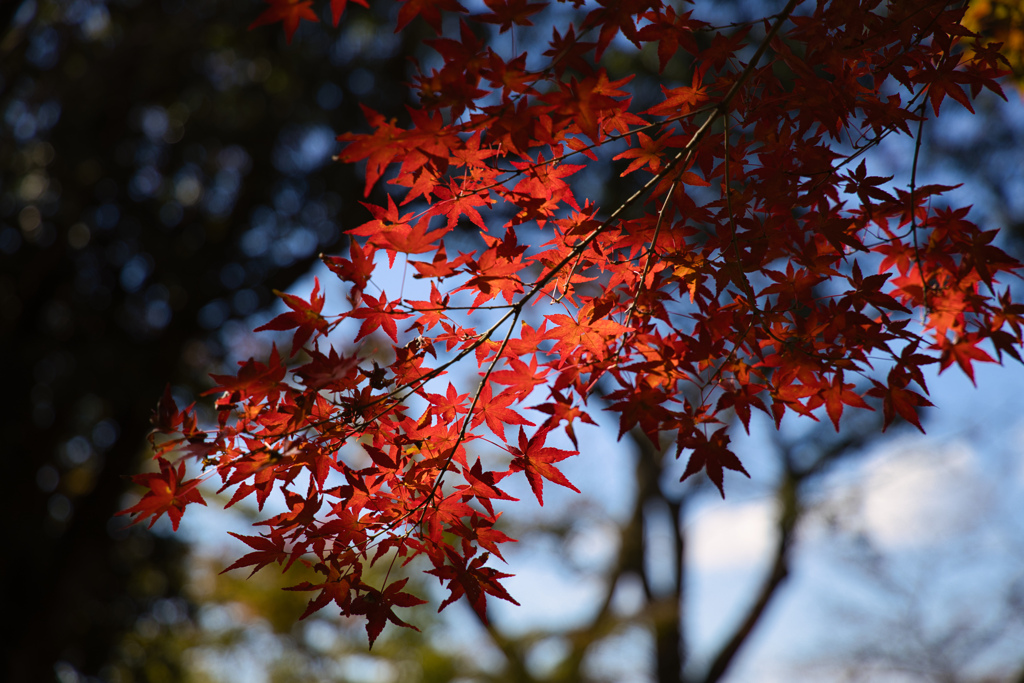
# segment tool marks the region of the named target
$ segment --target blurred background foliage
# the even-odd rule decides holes
[[[962,23],[967,28],[982,35],[989,42],[998,42],[1004,45],[1002,52],[1007,58],[1013,73],[1012,78],[1018,87],[1024,83],[1024,4],[1018,0],[974,0],[969,3]]]
[[[246,31],[256,8],[252,3],[208,0],[25,0],[0,3],[0,339],[8,397],[2,414],[5,464],[11,485],[2,498],[7,540],[1,560],[5,615],[16,615],[16,633],[5,640],[4,680],[47,681],[59,670],[124,680],[181,680],[180,650],[164,637],[154,639],[143,653],[121,649],[120,636],[142,623],[162,631],[194,616],[183,591],[186,548],[180,541],[112,521],[128,487],[123,476],[142,467],[149,415],[166,382],[197,393],[208,385],[207,375],[251,328],[243,319],[272,303],[271,289],[284,289],[309,269],[319,252],[339,250],[363,187],[352,169],[331,163],[335,132],[361,126],[360,101],[402,118],[409,50],[392,30],[386,7],[354,13],[340,31],[314,31],[287,49],[279,30]]]
[[[777,508],[772,562],[736,629],[700,661],[686,661],[686,511],[707,491],[663,485],[674,464],[641,438],[625,441],[636,465],[631,508],[621,519],[581,500],[571,519],[524,525],[509,533],[547,540],[569,562],[586,529],[600,528],[614,542],[610,560],[598,568],[577,567],[580,577],[606,586],[591,618],[573,627],[509,631],[490,624],[469,644],[427,605],[407,615],[422,631],[389,629],[368,655],[361,622],[342,623],[327,610],[296,624],[309,595],[277,589],[306,580],[299,566],[282,575],[269,568],[246,581],[244,573],[218,574],[234,557],[191,547],[187,540],[111,518],[128,501],[125,475],[144,467],[149,415],[168,380],[180,397],[196,396],[209,385],[207,374],[255,351],[248,320],[312,267],[318,253],[343,249],[345,230],[363,222],[359,170],[330,162],[336,134],[363,126],[359,102],[404,122],[416,58],[427,69],[433,58],[420,44],[422,26],[393,34],[395,2],[372,2],[370,11],[351,5],[342,26],[304,24],[289,47],[279,26],[247,31],[261,4],[226,0],[11,0],[0,4],[0,349],[9,400],[2,414],[7,487],[2,498],[7,541],[0,560],[4,613],[12,627],[0,676],[13,683],[47,681],[445,681],[679,680],[684,666],[690,680],[714,681],[725,676],[787,577],[798,527],[821,493],[818,483],[837,462],[862,451],[869,427],[840,442],[824,435],[772,447],[775,477],[762,492]],[[979,101],[976,122],[929,140],[923,165],[959,178],[967,173],[979,194],[979,222],[1008,227],[1011,241],[1024,235],[1021,123],[995,99]],[[1004,43],[1018,82],[1024,69],[1020,2],[977,0],[968,15],[971,26]],[[635,74],[639,102],[668,80],[689,83],[688,65],[676,61],[660,76],[654,53],[615,50],[606,56],[613,79]],[[598,202],[631,192],[611,164],[590,167],[583,183]],[[764,16],[765,2],[716,2],[713,20],[724,25]],[[640,669],[619,673],[605,664],[614,648],[629,647],[644,633]],[[954,662],[943,681],[982,680]],[[999,638],[1019,636],[1019,623],[1007,618]],[[637,597],[625,608],[620,594],[628,584]],[[550,34],[538,17],[537,41]],[[895,160],[893,171],[906,171],[906,160]]]

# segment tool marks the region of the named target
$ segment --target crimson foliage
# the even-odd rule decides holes
[[[387,621],[408,627],[393,610],[423,602],[390,577],[379,588],[364,580],[365,567],[420,557],[451,593],[440,608],[464,596],[483,619],[488,595],[513,602],[488,559],[506,543],[493,502],[515,500],[502,489],[503,479],[523,473],[539,503],[550,484],[575,489],[558,465],[577,453],[548,444],[560,430],[576,445],[575,424],[593,422],[586,401],[598,387],[622,434],[637,428],[658,445],[668,438],[688,461],[684,478],[703,471],[724,495],[724,470],[747,473],[728,444],[733,414],[747,427],[755,408],[779,423],[788,412],[839,424],[845,408],[882,409],[886,426],[899,417],[921,428],[917,409],[928,404],[923,367],[957,365],[973,379],[973,363],[1018,356],[1024,312],[998,278],[1019,268],[961,208],[947,208],[941,196],[949,187],[916,185],[916,159],[910,179],[870,176],[863,155],[889,135],[921,139],[923,122],[950,98],[965,108],[984,87],[1001,94],[998,46],[957,47],[970,34],[948,2],[850,0],[805,7],[795,0],[758,24],[715,28],[658,0],[603,0],[572,15],[544,2],[487,0],[488,13],[472,15],[455,0],[401,0],[396,30],[421,18],[439,35],[428,42],[444,64],[416,78],[419,101],[407,129],[366,108],[370,133],[343,133],[342,163],[365,162],[366,194],[385,178],[390,189],[383,205],[366,203],[371,219],[352,231],[348,255],[324,257],[327,267],[350,287],[347,303],[328,313],[318,280],[309,299],[281,294],[289,310],[258,329],[293,332],[289,366],[276,348],[267,361],[248,360],[235,375],[214,376],[218,424],[201,428],[191,406],[180,412],[168,393],[157,410],[159,472],[135,478],[149,491],[129,512],[144,518],[168,512],[176,526],[184,507],[203,498],[169,458],[198,460],[239,501],[254,494],[261,509],[272,491],[282,491],[288,510],[257,523],[263,533],[238,537],[253,549],[230,568],[307,563],[322,575],[322,583],[295,586],[315,593],[305,615],[332,603],[345,615],[365,614],[371,646]],[[691,66],[688,81],[663,83],[660,100],[644,110],[631,105],[630,78],[610,80],[601,58],[612,44],[621,49],[652,47],[662,71],[677,59]],[[639,189],[616,206],[599,206],[578,188],[589,164],[608,164],[609,148]],[[544,55],[503,54],[501,35],[544,17],[555,23]],[[393,297],[373,286],[383,258],[429,285],[429,300]],[[317,18],[310,0],[269,0],[271,6],[253,25],[282,21],[290,40],[301,18]],[[444,240],[460,226],[477,234],[479,248],[451,257]],[[386,358],[370,357],[360,342],[379,331],[388,339]],[[458,365],[476,370],[474,381],[441,379]],[[359,326],[353,339],[331,334],[350,320]],[[336,24],[347,3],[331,2]],[[536,315],[540,301],[556,312]]]

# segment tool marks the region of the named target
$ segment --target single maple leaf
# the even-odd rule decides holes
[[[388,203],[387,208],[365,202],[361,202],[371,213],[375,218],[348,231],[349,235],[376,237],[394,231],[405,231],[411,228],[409,221],[415,214],[411,212],[404,214],[399,214],[398,206],[391,195],[387,195]]]
[[[444,422],[449,423],[453,423],[460,414],[464,414],[467,410],[466,403],[469,397],[469,393],[459,394],[453,385],[449,382],[446,394],[442,395],[433,393],[427,394],[427,399],[435,406],[434,410],[439,414]]]
[[[475,427],[485,421],[489,427],[503,442],[507,441],[505,437],[504,425],[522,425],[533,426],[534,424],[508,407],[513,403],[514,397],[510,394],[503,392],[497,397],[493,397],[490,383],[486,383],[482,389],[477,406],[477,412],[473,418],[472,426]]]
[[[302,19],[313,22],[319,22],[319,18],[311,8],[314,0],[265,0],[270,6],[249,26],[250,30],[260,26],[279,22],[283,23],[287,41],[289,44]],[[344,7],[344,0],[333,0],[340,1]]]
[[[274,343],[268,364],[264,365],[251,358],[244,362],[239,362],[240,368],[237,375],[209,375],[218,385],[202,394],[209,395],[223,392],[225,396],[217,403],[222,404],[236,403],[246,397],[250,402],[258,403],[272,393],[277,391],[286,373],[285,367],[281,364],[279,351]]]
[[[378,299],[364,292],[362,299],[367,306],[351,312],[349,316],[355,318],[363,319],[364,321],[355,340],[356,341],[368,335],[377,329],[381,329],[397,344],[397,327],[396,320],[407,318],[410,314],[395,310],[394,302],[387,302],[386,295],[383,291]]]
[[[366,159],[367,163],[365,174],[366,178],[364,196],[368,195],[386,168],[397,159],[401,159],[409,152],[408,132],[395,125],[395,119],[388,120],[383,115],[360,103],[362,111],[373,131],[369,134],[346,133],[337,137],[339,141],[347,143],[338,156],[341,161],[352,163]]]
[[[565,421],[565,432],[572,442],[574,447],[578,449],[578,444],[573,424],[578,417],[582,422],[593,425],[598,425],[590,416],[579,407],[572,405],[572,398],[566,398],[561,392],[553,390],[551,395],[555,402],[530,407],[530,409],[545,413],[551,416],[541,425],[541,430],[552,430]]]
[[[466,535],[468,540],[475,541],[478,545],[496,556],[503,561],[506,561],[500,552],[498,544],[517,541],[493,527],[501,513],[493,519],[486,519],[476,514],[472,517],[469,531]]]
[[[434,30],[438,35],[442,34],[442,11],[465,13],[467,10],[455,0],[399,0],[402,4],[397,18],[396,33],[400,32],[411,20],[418,16],[424,19]]]
[[[333,23],[337,27],[345,10],[349,0],[331,0],[331,8]],[[365,8],[369,8],[369,6],[365,0],[353,0],[351,1]]]
[[[690,19],[692,12],[677,15],[674,8],[670,5],[665,7],[659,12],[648,12],[645,16],[652,21],[638,30],[638,38],[642,41],[658,41],[659,71],[663,72],[672,56],[682,47],[688,52],[695,55],[700,52],[694,36],[696,31],[706,28],[707,23]]]
[[[478,21],[500,25],[499,33],[503,33],[511,29],[513,25],[532,26],[529,17],[545,8],[546,3],[530,3],[525,0],[484,0],[485,5],[492,11],[473,17]]]
[[[472,254],[460,254],[457,258],[449,262],[442,242],[438,247],[431,262],[413,261],[412,264],[418,272],[412,277],[419,279],[426,278],[436,278],[440,280],[455,275],[461,267],[472,260]]]
[[[272,527],[282,531],[291,529],[295,529],[295,537],[311,524],[324,501],[311,480],[309,489],[306,497],[289,490],[284,490],[285,502],[289,510],[256,524]]]
[[[370,650],[388,620],[395,625],[420,630],[397,617],[393,610],[394,607],[411,607],[426,603],[426,601],[401,590],[408,582],[407,578],[395,582],[390,585],[382,592],[362,584],[363,594],[352,601],[350,613],[365,615],[368,619],[366,626]]]
[[[350,260],[342,257],[328,256],[321,255],[322,260],[328,268],[344,281],[353,283],[354,298],[358,299],[359,296],[366,287],[374,270],[374,249],[372,245],[361,246],[356,240],[350,238]]]
[[[728,448],[729,438],[725,428],[721,428],[712,434],[709,440],[702,431],[696,430],[684,435],[681,431],[677,444],[678,451],[685,449],[693,450],[681,480],[682,481],[704,469],[709,479],[716,485],[724,500],[723,470],[727,469],[739,472],[750,477],[737,456]]]
[[[173,529],[177,531],[184,509],[190,503],[207,504],[198,490],[199,478],[185,481],[185,461],[180,462],[177,468],[162,457],[157,457],[160,472],[136,475],[130,478],[134,483],[144,486],[148,490],[137,504],[117,513],[117,515],[139,515],[132,520],[132,525],[152,516],[149,528],[166,512],[171,520]]]
[[[517,501],[520,500],[513,497],[497,487],[497,483],[508,473],[484,472],[479,457],[471,468],[462,467],[462,474],[468,484],[455,487],[464,500],[474,497],[491,515],[495,514],[490,499]]]
[[[973,361],[992,363],[996,362],[987,352],[977,346],[983,339],[977,334],[967,335],[955,342],[951,342],[946,338],[941,339],[939,345],[942,351],[940,374],[955,361],[976,387],[973,365]]]
[[[283,331],[288,329],[297,328],[293,338],[291,356],[295,355],[315,332],[324,335],[329,331],[329,324],[320,314],[325,302],[325,296],[320,293],[319,279],[315,277],[315,284],[308,302],[296,296],[275,290],[273,292],[287,304],[292,311],[281,314],[262,326],[255,328],[256,332],[267,330]]]
[[[445,547],[448,563],[440,563],[426,573],[437,576],[441,581],[447,580],[450,593],[440,606],[438,612],[465,595],[471,606],[485,624],[488,623],[486,611],[486,595],[490,594],[518,606],[519,605],[500,584],[498,580],[512,576],[485,566],[489,556],[488,552],[473,558],[463,557],[450,547]]]
[[[547,329],[547,320],[541,322],[541,326],[536,329],[532,327],[525,321],[521,321],[520,332],[520,337],[516,338],[510,339],[506,348],[506,352],[505,357],[518,359],[519,356],[523,356],[529,354],[535,354],[539,349],[541,343],[549,338],[549,332]],[[503,384],[510,384],[507,382],[500,382]]]
[[[386,250],[392,267],[398,253],[413,254],[430,253],[437,250],[436,244],[451,229],[452,225],[428,232],[430,217],[424,217],[413,226],[390,231],[372,239]]]
[[[621,31],[626,38],[639,48],[641,46],[636,27],[636,21],[652,5],[648,0],[598,0],[599,7],[592,10],[585,18],[582,24],[583,29],[589,29],[595,26],[600,26],[600,31],[595,58],[600,61],[602,53],[610,44],[613,38]]]
[[[502,101],[511,102],[512,93],[536,95],[538,91],[532,86],[538,81],[538,75],[528,70],[526,66],[526,52],[507,62],[497,55],[497,53],[491,52],[486,67],[481,69],[481,76],[487,79],[492,87],[502,87]],[[479,153],[467,161],[479,163]]]
[[[555,354],[561,353],[565,354],[574,353],[577,347],[589,351],[598,357],[604,357],[608,341],[631,329],[606,318],[598,319],[588,323],[581,323],[567,315],[561,314],[553,314],[544,317],[556,326],[548,335],[559,340],[551,352]]]
[[[581,493],[553,464],[578,453],[543,446],[548,431],[540,431],[528,440],[522,427],[520,427],[518,448],[510,447],[509,451],[514,457],[510,467],[512,471],[523,471],[540,505],[543,506],[543,478],[570,489],[577,493]]]
[[[168,434],[176,432],[181,425],[183,419],[172,396],[170,384],[166,384],[163,395],[158,402],[157,408],[154,412],[151,418],[151,422],[157,432]]]
[[[321,563],[315,566],[316,571],[325,574],[326,580],[320,584],[305,582],[284,589],[291,591],[307,591],[320,590],[319,594],[309,601],[305,610],[299,619],[301,621],[333,601],[338,605],[343,614],[348,613],[352,603],[352,593],[358,578],[354,573],[340,570],[334,561],[329,567]]]
[[[872,396],[883,398],[883,430],[891,424],[897,415],[912,424],[924,433],[919,417],[918,410],[923,407],[929,407],[933,405],[928,399],[916,392],[906,388],[909,381],[906,376],[899,374],[895,368],[890,374],[888,386],[872,379],[873,388],[866,393]]]
[[[327,356],[315,349],[308,351],[311,358],[309,363],[296,369],[295,373],[309,390],[318,390],[324,388],[333,391],[339,391],[354,387],[356,381],[356,375],[355,371],[359,363],[359,359],[357,355],[350,356],[340,355],[332,345]]]
[[[488,228],[476,207],[487,207],[496,202],[485,192],[462,190],[452,185],[438,185],[435,192],[437,200],[429,211],[427,215],[444,215],[447,219],[446,229],[450,229],[455,227],[462,216],[467,216],[471,222],[485,232]]]
[[[719,400],[715,410],[723,410],[729,408],[734,409],[748,433],[751,415],[751,407],[757,408],[768,414],[770,414],[760,396],[766,386],[756,383],[747,381],[742,383],[734,389],[725,391]]]
[[[640,146],[631,148],[615,156],[612,160],[633,159],[630,164],[619,176],[625,176],[646,165],[652,173],[657,173],[661,170],[665,157],[664,146],[666,141],[676,136],[670,131],[655,140],[642,132],[636,133]]]
[[[423,514],[428,528],[427,539],[434,543],[439,545],[444,542],[443,536],[445,532],[464,534],[466,530],[465,520],[474,515],[474,510],[463,501],[464,498],[459,491],[439,499],[434,498],[428,511]]]
[[[833,382],[822,389],[819,395],[820,400],[824,402],[828,416],[833,423],[835,430],[839,431],[839,423],[843,410],[843,404],[858,408],[873,410],[855,390],[855,384],[844,384],[842,374],[838,373]]]
[[[584,42],[577,39],[574,27],[571,23],[563,36],[555,26],[552,30],[553,36],[549,42],[550,48],[542,54],[552,59],[556,75],[560,78],[566,69],[572,69],[581,74],[588,75],[594,70],[585,55],[597,45],[592,42]]]
[[[707,67],[695,69],[690,86],[681,86],[671,89],[661,86],[662,92],[665,100],[644,112],[649,115],[675,117],[688,114],[708,99],[706,88],[702,86],[702,79]]]
[[[284,564],[285,559],[289,558],[290,554],[286,549],[284,536],[272,529],[271,536],[245,536],[229,531],[230,535],[247,544],[254,552],[248,553],[220,572],[222,574],[235,569],[249,566],[253,566],[250,577],[260,569],[272,563]]]
[[[528,365],[516,357],[508,358],[509,369],[492,372],[490,379],[495,382],[508,386],[504,393],[508,392],[517,397],[526,396],[538,385],[542,383],[549,371],[547,368],[539,368],[537,359],[535,354]]]
[[[638,425],[654,445],[660,442],[659,433],[673,422],[673,413],[664,406],[668,402],[674,400],[662,388],[645,386],[635,389],[631,387],[618,390],[607,395],[607,400],[617,402],[609,405],[607,409],[620,413],[620,425],[619,440],[628,431]]]
[[[421,333],[426,332],[447,318],[446,312],[448,307],[449,295],[442,296],[435,283],[431,280],[431,293],[429,301],[411,300],[406,302],[421,314],[409,329],[418,329]]]

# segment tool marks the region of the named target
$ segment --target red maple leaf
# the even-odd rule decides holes
[[[397,344],[397,320],[407,318],[410,314],[396,310],[394,302],[387,302],[386,294],[382,292],[378,299],[364,292],[362,299],[366,306],[351,312],[348,316],[364,320],[359,332],[355,339],[357,341],[380,328]]]
[[[973,364],[974,361],[992,363],[996,362],[987,352],[977,346],[983,339],[980,335],[976,334],[966,335],[955,342],[951,342],[946,338],[941,339],[938,346],[942,351],[940,369],[941,373],[955,361],[976,387]]]
[[[416,278],[436,278],[440,280],[455,275],[461,267],[472,259],[472,254],[461,254],[452,261],[448,261],[446,252],[442,242],[434,253],[434,258],[429,262],[416,261],[411,263],[417,270]]]
[[[516,541],[494,527],[501,512],[493,519],[486,519],[477,515],[472,517],[469,529],[464,529],[464,537],[475,542],[480,546],[504,561],[504,559],[497,544]]]
[[[672,413],[663,405],[671,399],[660,387],[640,387],[635,389],[625,388],[607,394],[607,400],[616,402],[609,405],[608,409],[620,413],[620,430],[618,435],[620,439],[628,431],[638,425],[654,445],[659,443],[659,432],[672,421]]]
[[[446,423],[451,423],[455,421],[459,415],[464,414],[468,409],[466,403],[470,394],[460,394],[450,382],[445,395],[435,394],[427,394],[427,398],[435,407],[434,409]]]
[[[320,313],[325,303],[325,295],[319,294],[320,290],[319,278],[315,278],[315,284],[308,302],[296,296],[275,290],[274,293],[281,298],[292,311],[281,314],[262,326],[255,328],[256,333],[263,330],[273,330],[280,331],[297,328],[293,338],[291,355],[294,356],[314,333],[327,334],[330,326]]]
[[[575,452],[562,450],[543,446],[548,432],[540,431],[527,440],[524,430],[520,427],[518,448],[510,447],[509,451],[514,457],[510,467],[512,471],[523,471],[539,503],[543,507],[543,478],[579,493],[580,491],[552,464],[577,454]]]
[[[389,621],[397,625],[418,630],[416,627],[400,619],[393,611],[394,607],[411,607],[426,603],[426,601],[401,590],[409,581],[405,578],[391,584],[383,591],[379,591],[363,584],[363,594],[351,602],[351,614],[361,614],[367,617],[366,627],[370,649],[383,629],[385,623]]]
[[[482,388],[476,414],[473,418],[472,426],[477,426],[485,421],[489,427],[502,441],[506,441],[504,429],[506,425],[522,425],[533,426],[534,424],[507,406],[512,404],[514,399],[513,395],[504,392],[493,398],[491,387],[489,383]]]
[[[375,238],[378,244],[386,249],[392,266],[393,266],[396,253],[415,254],[432,252],[436,250],[436,243],[450,230],[451,226],[436,230],[428,231],[430,219],[426,217],[417,222],[415,226],[394,229]]]
[[[354,286],[352,299],[358,300],[359,296],[366,287],[374,270],[374,250],[371,244],[363,248],[354,238],[350,242],[350,259],[332,256],[323,256],[322,259],[329,269],[344,281],[352,282]]]
[[[247,544],[254,552],[248,553],[220,572],[222,574],[235,569],[249,566],[253,566],[250,577],[260,569],[272,563],[284,564],[286,559],[295,559],[285,548],[285,540],[282,534],[272,532],[270,536],[245,536],[229,531],[230,535]]]
[[[506,391],[517,397],[528,395],[535,387],[543,382],[549,371],[547,368],[540,368],[535,355],[529,365],[514,357],[508,360],[510,369],[492,372],[490,380],[510,387]]]
[[[171,520],[173,529],[177,531],[185,506],[192,503],[207,504],[198,490],[200,478],[184,481],[185,471],[185,462],[181,461],[176,468],[162,457],[157,457],[160,472],[142,474],[131,477],[132,482],[145,487],[147,491],[137,504],[116,514],[121,515],[139,515],[131,521],[132,525],[152,516],[149,528],[166,512]]]
[[[660,14],[650,13],[652,22],[638,30],[638,39],[646,41],[658,40],[659,70],[664,71],[668,62],[682,46],[690,54],[699,54],[699,50],[694,36],[695,32],[706,27],[705,22],[690,19],[692,12],[677,15],[673,6],[666,6]]]
[[[563,314],[547,315],[545,318],[556,326],[549,332],[549,336],[559,340],[553,349],[552,353],[566,353],[577,348],[582,348],[601,358],[605,355],[608,341],[626,332],[629,328],[605,317],[588,323],[583,323]]]
[[[336,27],[338,25],[349,0],[331,0],[330,4],[331,8],[333,23]],[[366,0],[353,0],[351,1],[365,8],[370,8]]]
[[[397,17],[396,33],[400,31],[411,21],[418,16],[424,19],[434,30],[438,34],[442,34],[442,11],[453,12],[466,12],[465,8],[455,0],[399,0],[402,4]]]
[[[837,374],[833,382],[821,390],[819,397],[826,407],[826,411],[837,432],[839,431],[839,423],[843,410],[844,404],[850,406],[869,410],[873,410],[858,393],[854,392],[855,385],[843,383],[842,374]]]
[[[924,433],[918,412],[920,408],[932,406],[931,402],[919,393],[906,388],[908,381],[906,377],[899,374],[895,370],[890,373],[888,386],[872,379],[873,387],[867,394],[883,398],[883,408],[884,428],[888,427],[893,421],[897,415],[912,424]]]
[[[319,22],[319,18],[311,8],[314,0],[265,0],[270,6],[249,26],[250,30],[260,26],[279,22],[283,22],[287,42],[290,43],[294,34],[298,27],[301,19],[313,22]],[[338,0],[343,6],[344,0]]]
[[[566,422],[565,431],[575,447],[579,448],[573,424],[578,417],[582,422],[593,425],[598,425],[591,417],[578,406],[572,405],[571,399],[567,398],[559,391],[552,391],[553,402],[531,407],[532,410],[536,410],[551,415],[541,426],[541,430],[551,430],[559,426],[562,422]]]
[[[460,218],[464,215],[468,217],[472,223],[483,230],[488,228],[476,208],[481,207],[486,207],[496,202],[485,193],[464,191],[453,186],[447,186],[441,185],[434,190],[437,200],[429,214],[433,215],[440,214],[446,216],[447,220],[446,228],[450,229],[456,226]]]
[[[174,433],[181,426],[183,417],[179,412],[176,404],[171,393],[171,387],[168,383],[161,398],[159,399],[157,408],[152,415],[151,421],[156,431],[167,434]]]
[[[630,164],[619,176],[625,176],[637,169],[647,165],[652,173],[659,173],[665,160],[664,149],[665,142],[673,137],[670,133],[663,134],[657,141],[642,132],[637,132],[637,136],[640,146],[631,148],[615,156],[613,160],[634,159]]]
[[[436,576],[443,581],[447,580],[450,593],[441,605],[438,612],[465,595],[471,606],[485,624],[487,623],[486,604],[486,595],[490,594],[513,604],[519,605],[500,584],[498,580],[511,576],[484,566],[490,556],[486,553],[470,559],[462,556],[450,548],[444,548],[448,562],[435,567],[427,572]]]
[[[530,3],[526,0],[484,0],[485,5],[492,11],[473,17],[479,21],[500,25],[499,33],[503,33],[509,30],[514,25],[533,26],[529,17],[545,8],[546,3]]]
[[[216,419],[200,421],[192,407],[180,412],[167,390],[154,415],[160,473],[135,478],[150,490],[128,513],[140,518],[169,514],[175,527],[187,502],[202,502],[183,468],[161,459],[173,449],[214,469],[236,503],[254,493],[261,511],[273,492],[283,492],[286,507],[264,515],[265,536],[239,537],[251,548],[232,568],[307,560],[324,581],[292,588],[317,592],[302,617],[333,602],[344,615],[365,615],[371,645],[388,622],[404,627],[396,608],[418,604],[404,580],[374,588],[363,581],[363,568],[385,576],[381,562],[426,560],[450,592],[441,608],[462,597],[485,619],[487,594],[511,601],[487,559],[511,539],[498,529],[494,500],[512,500],[497,484],[521,471],[541,505],[545,480],[576,491],[557,466],[575,452],[545,446],[547,436],[561,427],[577,449],[574,426],[599,382],[608,409],[618,414],[620,433],[641,429],[655,444],[668,431],[690,452],[683,479],[703,470],[723,496],[725,469],[747,474],[729,444],[730,430],[749,426],[753,407],[779,420],[789,411],[816,421],[823,411],[838,430],[846,408],[869,409],[867,395],[881,402],[885,427],[900,418],[920,427],[927,365],[957,366],[973,381],[975,363],[993,361],[982,341],[1016,359],[1024,342],[1024,307],[995,290],[1020,267],[961,207],[944,208],[951,188],[869,173],[871,142],[894,130],[913,137],[925,102],[937,116],[947,94],[967,107],[983,87],[998,92],[1001,58],[995,47],[960,47],[962,10],[947,3],[891,3],[879,14],[876,0],[825,3],[823,11],[792,13],[795,0],[755,31],[752,23],[712,28],[658,0],[567,0],[582,16],[545,0],[485,0],[472,17],[457,0],[399,0],[392,22],[400,32],[418,16],[437,33],[458,23],[458,37],[404,36],[437,51],[430,65],[410,77],[415,103],[387,117],[364,107],[368,133],[343,133],[340,162],[365,164],[366,194],[384,177],[388,190],[366,205],[371,220],[340,216],[352,239],[346,255],[323,258],[329,269],[347,284],[351,311],[326,319],[318,280],[309,301],[283,294],[288,310],[259,329],[293,331],[292,353],[316,340],[305,362],[285,368],[275,345],[266,364],[250,358],[233,375],[217,376]],[[691,84],[673,79],[654,100],[628,78],[611,82],[601,56],[615,41],[615,63],[654,55],[667,74],[685,50]],[[495,37],[535,18],[556,22],[546,52],[512,53]],[[310,0],[272,0],[255,25],[282,21],[289,41],[302,20],[316,21]],[[509,464],[467,463],[469,444],[492,435],[511,456]],[[616,153],[627,174],[655,176],[642,185],[612,177],[598,207],[590,197]],[[477,392],[430,393],[443,376],[487,378]],[[549,397],[534,408],[546,418],[530,439],[523,404],[532,394]],[[405,277],[430,280],[428,301],[406,300],[415,283]],[[323,342],[347,318],[361,321],[358,332]],[[373,265],[379,250],[388,254],[387,284]],[[356,470],[343,454],[357,444],[366,451]],[[395,267],[398,253],[425,255],[410,268]],[[380,328],[392,346],[359,343]],[[410,317],[407,343],[399,347],[397,321]],[[330,0],[332,18],[338,24],[348,0]],[[866,393],[843,379],[853,375],[873,382]],[[444,240],[466,251],[449,260]],[[860,269],[868,261],[879,270],[865,278]],[[521,427],[511,445],[508,426]]]
[[[281,363],[276,344],[272,347],[272,351],[268,364],[264,365],[251,358],[240,365],[237,375],[221,375],[211,374],[210,376],[218,385],[202,394],[209,395],[224,392],[225,396],[218,402],[224,404],[239,402],[244,397],[250,401],[258,403],[270,394],[278,389],[287,369]]]
[[[435,283],[431,281],[431,293],[429,301],[409,300],[408,304],[421,314],[412,326],[422,333],[431,329],[443,320],[448,318],[446,312],[450,296],[448,295],[442,296]]]
[[[682,481],[704,469],[709,479],[716,485],[724,499],[724,469],[736,471],[749,476],[739,459],[728,447],[730,439],[724,427],[713,433],[709,440],[702,431],[697,430],[685,435],[681,434],[677,443],[679,451],[690,448],[692,452],[681,480]]]
[[[364,193],[367,197],[383,172],[394,160],[403,158],[410,147],[406,131],[395,125],[394,119],[388,120],[382,115],[363,104],[359,104],[363,113],[373,130],[371,134],[346,133],[338,136],[338,140],[347,143],[338,155],[339,159],[349,163],[366,160],[367,164],[365,172],[366,178]]]
[[[325,574],[326,580],[320,584],[305,582],[284,589],[292,591],[307,591],[320,590],[319,594],[309,601],[305,610],[299,618],[300,621],[321,609],[331,602],[335,602],[344,613],[350,609],[352,601],[352,593],[359,580],[358,574],[341,571],[337,564],[333,563],[329,566],[321,563],[313,567],[316,571]]]
[[[565,70],[570,68],[582,74],[588,74],[592,72],[592,66],[585,56],[597,43],[581,41],[577,39],[574,26],[570,24],[564,35],[559,32],[558,27],[553,27],[552,32],[553,36],[549,44],[551,48],[542,54],[547,57],[551,57],[556,74],[561,77]]]
[[[494,514],[491,499],[516,501],[518,500],[497,487],[497,483],[508,473],[500,473],[484,471],[479,457],[471,468],[463,468],[463,476],[468,484],[455,487],[465,501],[471,497],[476,499],[490,514]]]

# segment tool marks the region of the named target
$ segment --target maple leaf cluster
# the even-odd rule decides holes
[[[787,413],[830,420],[838,431],[845,408],[882,409],[885,426],[900,418],[920,427],[918,409],[929,404],[923,368],[955,364],[973,379],[974,363],[1019,356],[1024,312],[998,278],[1019,268],[961,208],[945,208],[944,187],[870,175],[863,155],[888,136],[920,137],[927,115],[938,116],[947,97],[968,108],[982,88],[997,92],[1003,61],[995,46],[957,47],[970,34],[947,2],[791,2],[761,23],[720,29],[656,0],[609,2],[561,16],[544,53],[504,54],[496,37],[550,17],[550,2],[486,1],[488,12],[473,16],[455,0],[400,0],[398,30],[420,18],[438,35],[429,41],[442,65],[414,79],[419,98],[407,128],[365,107],[370,132],[341,134],[341,162],[365,164],[366,194],[385,184],[384,203],[367,202],[369,220],[353,230],[347,255],[325,257],[326,266],[349,287],[347,304],[328,314],[318,280],[311,296],[281,295],[289,310],[259,329],[293,332],[289,359],[248,360],[235,375],[215,376],[217,424],[200,430],[192,406],[179,412],[168,394],[156,413],[160,472],[135,477],[149,492],[130,512],[142,519],[168,513],[176,526],[185,505],[203,500],[172,457],[196,459],[232,493],[231,505],[254,494],[260,510],[272,492],[282,491],[288,510],[257,523],[259,535],[237,537],[253,549],[230,568],[306,563],[322,575],[323,582],[294,587],[315,593],[304,616],[331,603],[345,615],[366,615],[371,645],[387,621],[408,627],[393,610],[419,603],[400,579],[376,588],[364,572],[376,563],[419,560],[451,592],[441,608],[462,597],[486,620],[487,595],[512,602],[489,558],[502,558],[497,501],[513,501],[502,481],[522,475],[541,505],[546,484],[576,490],[558,464],[578,453],[555,447],[563,434],[578,449],[575,426],[590,422],[593,396],[619,420],[619,436],[635,429],[687,459],[684,478],[703,472],[724,495],[724,472],[747,473],[729,444],[733,418],[747,428],[754,409],[779,423]],[[676,60],[689,65],[685,82],[665,82],[653,106],[634,107],[629,78],[611,79],[601,60],[614,40],[617,47],[654,45],[662,71]],[[580,194],[587,172],[615,162],[637,191],[615,207]],[[424,301],[367,292],[383,259],[401,262],[430,293]],[[275,0],[256,24],[282,20],[289,38],[310,1]],[[362,354],[362,341],[379,337],[388,353]],[[346,3],[333,1],[336,22]]]

